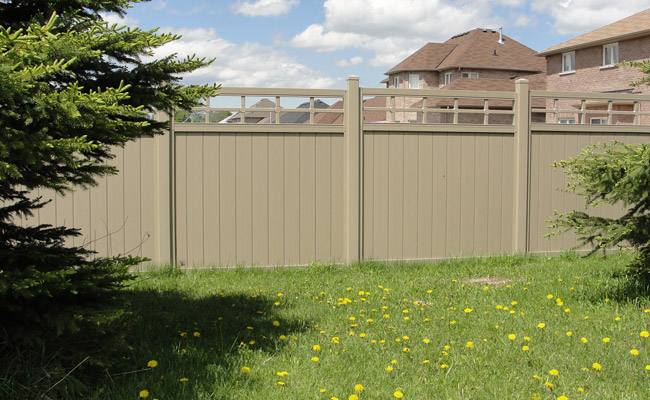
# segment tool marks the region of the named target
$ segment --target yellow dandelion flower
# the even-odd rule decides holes
[[[276,320],[272,322],[273,326],[277,327],[280,326],[280,322]]]
[[[549,299],[553,299],[554,296],[552,294],[548,294],[547,297]]]
[[[200,337],[200,332],[195,331],[193,334],[194,337]]]
[[[524,338],[525,341],[529,341],[532,339],[530,337],[526,336]]]
[[[319,360],[319,358],[317,357],[313,357],[310,359],[314,362],[318,362]]]
[[[474,309],[467,308],[463,311],[467,314],[468,314],[474,311],[472,310]]]
[[[606,338],[603,338],[603,342],[606,343],[608,343],[612,340],[608,337],[604,337]]]
[[[522,345],[522,350],[524,351],[528,351],[529,349],[529,347],[525,345],[523,347]]]
[[[316,344],[312,346],[312,349],[316,351],[320,351],[321,349],[321,347],[317,344]]]
[[[185,377],[181,378],[180,377],[179,381],[185,383],[186,381],[187,383],[189,379]]]
[[[549,374],[555,376],[557,376],[559,373],[559,371],[555,369],[553,369],[549,371]]]
[[[155,360],[150,360],[147,364],[147,365],[149,368],[153,368],[157,366],[158,364],[159,363]]]
[[[286,371],[278,371],[280,372],[276,372],[276,375],[280,377],[288,376],[290,374]]]
[[[634,356],[638,356],[639,355],[639,351],[637,349],[633,349],[629,351],[630,354]]]
[[[139,397],[142,398],[147,398],[149,396],[149,392],[146,390],[141,390],[139,393]]]
[[[560,396],[556,399],[559,400],[567,400],[569,399],[565,396]]]
[[[583,393],[584,392],[584,388],[580,387],[577,388],[578,392]]]
[[[571,311],[570,308],[566,308],[564,311],[565,313],[569,313]]]
[[[588,339],[584,337],[582,337],[581,340],[583,343],[588,343]]]
[[[430,339],[426,338],[424,338],[423,341],[423,343],[427,344],[430,343]]]
[[[545,328],[546,324],[545,326],[545,323],[540,323],[536,326],[539,326],[537,327],[541,329]]]
[[[327,391],[325,390],[327,389],[324,388],[320,389],[321,394],[322,393],[325,393]]]
[[[617,321],[617,322],[621,320],[621,318],[619,317],[615,317],[615,321]]]
[[[393,367],[389,365],[389,366],[386,367],[385,370],[391,372],[389,371],[393,371]]]
[[[359,397],[356,395],[353,394],[349,396],[348,400],[359,400]]]
[[[407,347],[404,347],[403,350],[403,352],[407,353],[411,350]]]
[[[553,384],[549,382],[545,382],[544,385],[549,388],[552,389],[554,388],[554,385]]]
[[[400,391],[395,391],[393,394],[394,397],[397,398],[403,398],[403,393]]]
[[[340,339],[338,338],[340,337],[333,337],[331,340],[332,343],[337,344],[338,344]]]
[[[646,331],[642,331],[641,333],[640,331],[640,336],[646,338],[650,337],[650,333]]]
[[[241,369],[242,372],[244,373],[248,373],[252,370],[247,366],[243,366]]]
[[[466,344],[466,348],[472,349],[471,348],[473,347],[473,343],[471,342],[467,342]]]
[[[283,293],[282,292],[278,292],[277,295],[278,297],[282,297],[283,295]]]
[[[514,334],[509,334],[508,337],[509,340],[514,340],[516,339],[516,335]]]
[[[430,363],[430,360],[425,360],[424,359],[423,364],[427,364]]]
[[[571,337],[573,333],[571,331],[567,331],[566,334],[566,335],[570,337],[570,335]]]
[[[363,385],[359,384],[355,385],[354,388],[355,392],[360,392],[364,390],[364,389]]]
[[[650,365],[646,365],[645,369],[650,371]]]
[[[598,371],[602,370],[602,366],[598,363],[593,363],[592,366],[593,369]]]
[[[281,340],[286,340],[286,336],[284,335],[280,335],[279,338]]]
[[[281,386],[285,386],[285,382],[281,381],[277,381],[277,385]]]
[[[445,369],[449,367],[447,364],[441,364],[440,368],[443,369]]]
[[[535,379],[541,380],[543,378],[539,377],[541,376],[535,375],[532,377]]]
[[[450,323],[450,325],[455,325],[456,323],[455,319],[454,321],[453,319]]]

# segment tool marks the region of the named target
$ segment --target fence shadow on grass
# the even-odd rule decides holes
[[[133,310],[137,317],[128,341],[132,349],[122,362],[111,368],[106,379],[93,385],[93,398],[118,399],[137,396],[140,390],[148,390],[151,397],[184,398],[214,397],[213,393],[223,393],[229,387],[255,384],[249,379],[243,379],[241,368],[248,358],[263,359],[270,358],[290,340],[291,336],[309,328],[306,320],[285,320],[278,317],[275,299],[261,295],[255,296],[240,294],[217,294],[193,298],[191,293],[174,290],[133,290],[129,295]],[[147,368],[147,362],[155,359],[158,365],[154,368]]]

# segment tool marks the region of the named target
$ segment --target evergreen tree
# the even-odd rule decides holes
[[[99,13],[103,11],[123,13],[130,3],[124,0],[12,0],[0,2],[0,201],[0,314],[3,322],[0,331],[0,377],[10,389],[0,388],[0,397],[36,397],[36,393],[14,392],[15,387],[30,386],[35,380],[47,388],[79,364],[109,366],[112,354],[122,342],[127,320],[122,289],[131,277],[129,267],[143,260],[130,257],[93,258],[85,248],[65,246],[66,238],[79,234],[76,230],[45,225],[25,227],[19,221],[45,204],[29,195],[34,189],[43,188],[62,192],[95,184],[95,178],[117,171],[104,162],[112,158],[111,149],[141,136],[161,133],[167,124],[150,120],[147,114],[154,110],[188,109],[197,104],[200,98],[215,95],[216,87],[182,87],[178,75],[209,64],[205,59],[166,57],[158,60],[152,57],[154,49],[179,38],[175,35],[108,25]],[[82,386],[69,378],[55,390],[76,390]],[[36,362],[42,362],[40,376],[28,370]]]

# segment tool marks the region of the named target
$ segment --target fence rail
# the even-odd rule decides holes
[[[496,253],[546,253],[566,250],[576,245],[576,237],[569,234],[547,240],[547,220],[555,209],[564,211],[584,207],[582,198],[557,190],[565,185],[565,175],[549,166],[554,161],[578,155],[589,144],[618,140],[627,143],[650,142],[650,127],[646,123],[650,96],[530,91],[526,80],[517,81],[515,92],[487,92],[358,88],[358,78],[350,77],[346,90],[259,89],[223,88],[220,95],[240,98],[235,108],[203,106],[196,110],[205,113],[228,110],[241,113],[241,119],[233,123],[173,123],[167,135],[141,139],[117,151],[115,163],[121,174],[101,179],[97,187],[63,196],[42,192],[55,200],[35,216],[36,222],[79,227],[84,235],[80,240],[101,255],[136,254],[150,257],[156,263],[171,262],[184,265],[303,265],[312,261],[351,262],[362,259],[391,260],[433,260],[465,255]],[[261,111],[276,116],[262,123],[250,123],[246,115]],[[261,97],[271,98],[272,107],[249,107],[246,103]],[[303,123],[283,123],[282,115],[302,113]],[[336,108],[316,108],[317,99],[337,99]],[[597,212],[612,217],[622,210],[606,206]],[[575,124],[557,124],[563,113],[577,119]],[[590,114],[608,121],[602,125],[588,124]],[[308,99],[304,108],[281,106],[295,104],[300,99]]]

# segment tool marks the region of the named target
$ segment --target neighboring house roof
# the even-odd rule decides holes
[[[314,124],[325,125],[343,125],[343,113],[318,113],[314,119]],[[365,111],[363,114],[363,122],[369,122],[386,121],[386,111]],[[387,97],[382,96],[379,96],[364,100],[363,104],[367,107],[386,107],[387,103]],[[343,101],[338,101],[329,107],[329,109],[343,109]],[[306,124],[310,122],[307,121]]]
[[[535,51],[520,43],[496,31],[478,28],[455,36],[443,43],[429,43],[384,74],[389,75],[405,71],[442,71],[454,68],[466,68],[524,71],[535,73],[544,72],[546,63],[535,56]],[[498,43],[501,36],[504,43]]]
[[[273,115],[274,113],[266,111],[246,111],[245,118],[245,122],[249,122],[256,123],[263,119],[268,118],[274,119]],[[247,109],[262,108],[275,108],[275,103],[268,99],[264,98],[251,106]],[[228,123],[234,123],[241,122],[241,113],[236,113],[236,114],[228,118]]]
[[[295,124],[301,124],[309,121],[310,116],[309,112],[287,112],[280,115],[280,123]],[[321,100],[317,98],[314,102],[314,109],[324,109],[329,107],[329,105]],[[303,108],[310,109],[310,102],[306,102],[301,104],[296,108]]]
[[[650,35],[650,8],[618,21],[567,41],[537,53],[538,56],[548,56],[554,54],[570,51],[577,49],[599,45],[626,39],[631,39],[637,37]]]

